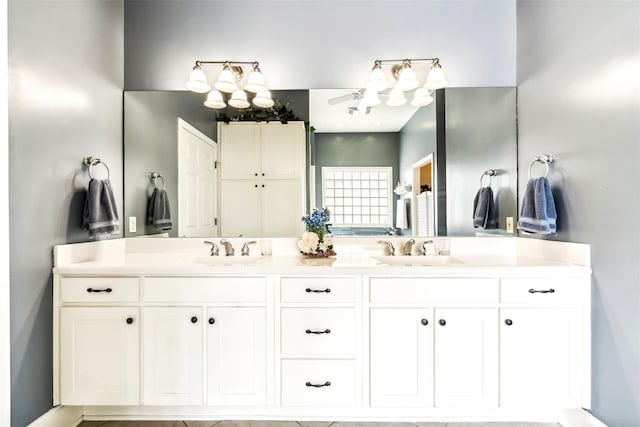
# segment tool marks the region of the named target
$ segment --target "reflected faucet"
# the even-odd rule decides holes
[[[225,249],[225,255],[228,256],[233,256],[235,251],[233,247],[229,241],[225,239],[223,239],[219,241],[221,245],[224,245]]]
[[[404,256],[410,256],[412,252],[412,248],[415,241],[414,239],[410,239],[402,245],[401,254]]]
[[[391,256],[395,255],[395,249],[392,243],[387,241],[383,241],[381,240],[377,243],[385,245],[384,251],[385,255],[387,255]]]
[[[218,247],[214,242],[210,241],[204,241],[204,244],[208,244],[211,245],[210,256],[218,256],[219,254],[219,249]]]
[[[258,243],[256,242],[258,241],[251,241],[244,243],[243,247],[242,245],[241,254],[243,256],[248,256],[250,251],[249,246],[249,245]]]

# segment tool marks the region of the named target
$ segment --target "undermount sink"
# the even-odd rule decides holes
[[[459,259],[445,255],[427,255],[423,256],[372,256],[373,259],[383,264],[390,265],[422,266],[437,266],[455,264],[459,264],[463,263]]]
[[[202,265],[218,266],[241,265],[247,265],[252,264],[263,258],[262,256],[209,256],[207,257],[201,257],[185,258],[184,261]]]

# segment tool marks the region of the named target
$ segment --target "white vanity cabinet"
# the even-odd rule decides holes
[[[302,230],[300,219],[303,213],[305,197],[305,146],[306,136],[303,122],[291,122],[284,124],[277,122],[262,123],[246,122],[235,122],[227,124],[219,124],[221,177],[220,189],[221,235],[226,236],[285,237],[299,235]]]

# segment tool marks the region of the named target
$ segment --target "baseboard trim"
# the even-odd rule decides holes
[[[598,419],[586,410],[585,409],[574,409],[567,409],[560,412],[559,423],[564,427],[607,427],[607,425]]]
[[[83,408],[75,406],[56,406],[51,409],[27,426],[28,427],[76,427],[83,421]]]

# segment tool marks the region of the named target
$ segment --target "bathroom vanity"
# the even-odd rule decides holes
[[[202,239],[136,238],[58,246],[55,250],[54,289],[54,404],[82,406],[85,419],[241,419],[504,420],[555,421],[563,408],[590,407],[590,271],[588,245],[515,238],[451,238],[451,255],[455,262],[414,265],[381,262],[382,247],[373,240],[352,238],[336,239],[337,260],[303,259],[295,251],[295,239],[272,239],[273,255],[260,257],[258,245],[249,257],[210,257]],[[237,250],[244,239],[233,239]]]

